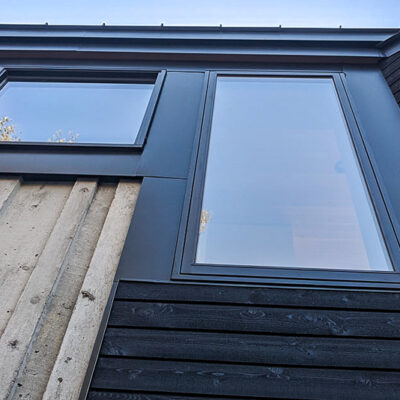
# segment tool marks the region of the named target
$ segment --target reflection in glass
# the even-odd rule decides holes
[[[392,270],[391,265],[354,150],[333,82],[330,78],[232,77],[219,77],[217,83],[197,249],[196,262],[206,264],[375,270]]]
[[[153,88],[153,84],[89,83],[37,82],[16,82],[10,81],[0,91],[0,121],[4,121],[0,127],[0,141],[9,141],[89,143],[120,144],[133,144],[143,119]]]

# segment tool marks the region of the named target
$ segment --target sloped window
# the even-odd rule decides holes
[[[164,72],[145,75],[145,78],[138,78],[133,74],[113,73],[111,78],[105,74],[103,82],[101,72],[95,76],[89,75],[80,80],[79,72],[75,72],[75,78],[68,76],[68,70],[59,76],[55,73],[48,80],[45,72],[30,81],[21,71],[6,71],[6,77],[3,81],[0,92],[0,142],[5,143],[89,144],[110,145],[143,145],[158,96],[161,88]]]
[[[195,260],[197,264],[313,268],[392,271],[391,263],[354,148],[334,84],[331,78],[219,76],[217,80],[201,211],[198,223],[199,229]]]

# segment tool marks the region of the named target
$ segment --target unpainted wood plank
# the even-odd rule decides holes
[[[92,382],[92,389],[103,389],[162,392],[211,395],[240,396],[251,398],[257,398],[280,397],[293,399],[304,398],[311,400],[361,399],[366,400],[398,400],[400,396],[400,372],[304,368],[294,368],[275,366],[261,366],[226,364],[197,363],[193,362],[99,358]]]
[[[25,286],[38,260],[71,191],[72,184],[68,183],[62,184],[52,184],[24,183],[20,187],[9,206],[0,219],[0,314],[0,336],[1,336],[11,316]]]
[[[76,399],[80,391],[104,310],[109,296],[113,280],[140,188],[140,184],[136,182],[120,182],[118,186],[92,258],[73,312],[57,358],[52,371],[43,399],[54,400]],[[68,364],[64,360],[69,360]]]
[[[299,337],[293,336],[238,334],[234,333],[164,330],[133,329],[121,328],[108,328],[105,334],[100,354],[105,356],[134,357],[207,361],[248,363],[257,364],[275,364],[299,366],[344,367],[379,369],[400,369],[400,340],[384,340],[318,337]]]
[[[7,360],[0,365],[0,399],[7,398],[15,388],[14,382],[26,356],[29,347],[34,339],[34,334],[43,315],[49,296],[52,292],[75,234],[79,227],[91,202],[97,186],[96,181],[78,180],[75,184],[55,225],[20,297],[14,311],[0,340],[0,360]]]
[[[133,302],[115,301],[109,320],[109,326],[115,326],[201,330],[208,330],[254,332],[310,335],[396,338],[400,338],[400,314],[385,312],[349,311],[298,309],[291,308],[202,304],[167,303]]]
[[[99,185],[99,186],[85,218],[72,244],[65,261],[65,266],[58,282],[56,290],[50,300],[39,331],[30,351],[24,368],[18,379],[17,387],[12,398],[17,399],[41,400],[60,347],[74,306],[77,299],[87,270],[109,209],[115,193],[116,184]]]
[[[348,309],[360,310],[364,309],[373,310],[387,310],[400,311],[400,293],[396,291],[360,291],[325,289],[327,290],[286,288],[254,287],[218,285],[204,285],[149,283],[143,282],[123,282],[119,283],[115,298],[119,300],[139,300],[170,301],[196,303],[242,304],[298,307]]]
[[[0,216],[2,215],[7,207],[7,206],[12,199],[14,195],[18,190],[20,186],[20,179],[0,179]]]

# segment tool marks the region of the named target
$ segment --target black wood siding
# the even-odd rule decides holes
[[[119,283],[87,399],[133,399],[140,400],[189,399],[239,399],[260,398],[337,400],[342,399],[400,399],[400,295],[396,292],[369,292],[345,290],[329,290],[246,287],[160,283],[126,282]]]
[[[389,85],[393,93],[398,104],[400,105],[400,51],[382,61],[380,64],[383,74]]]

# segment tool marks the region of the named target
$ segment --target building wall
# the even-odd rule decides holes
[[[391,56],[381,62],[381,66],[383,74],[388,83],[397,102],[400,106],[400,51]]]
[[[112,184],[102,184],[95,180],[83,179],[67,182],[25,182],[20,179],[1,179],[0,184],[0,358],[0,399],[21,399],[72,399],[78,396],[113,280],[140,186],[138,182],[124,181]]]
[[[400,294],[395,291],[382,291],[368,292],[352,290],[242,286],[232,285],[182,284],[120,281],[115,297],[87,400],[155,400],[236,399],[361,400],[398,400],[400,396],[400,342],[399,338],[400,316]]]

